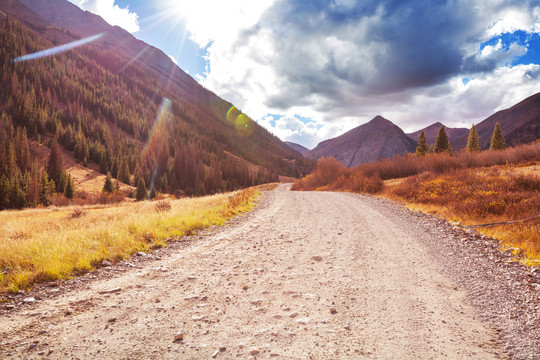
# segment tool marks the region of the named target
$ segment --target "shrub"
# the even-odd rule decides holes
[[[170,202],[161,200],[163,201],[158,201],[155,205],[155,211],[158,212],[164,212],[169,211],[171,210],[171,206]]]

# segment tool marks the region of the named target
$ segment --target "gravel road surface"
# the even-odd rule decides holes
[[[280,185],[276,191],[265,193],[256,210],[206,234],[194,236],[148,255],[141,255],[70,281],[38,286],[34,293],[18,295],[15,308],[0,311],[0,359],[190,359],[276,358],[281,359],[471,359],[512,358],[535,359],[540,348],[538,303],[540,275],[510,261],[498,252],[494,243],[425,215],[414,214],[388,201],[360,195],[323,192],[288,192],[290,185]],[[490,249],[479,255],[479,243]],[[494,278],[502,284],[489,284]]]

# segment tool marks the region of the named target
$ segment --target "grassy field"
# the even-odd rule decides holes
[[[186,198],[177,200],[133,202],[106,206],[69,207],[0,212],[0,292],[16,292],[20,289],[26,289],[36,282],[72,277],[76,273],[93,269],[104,260],[114,261],[126,258],[137,252],[164,246],[169,241],[212,225],[220,225],[233,216],[252,209],[262,188],[251,188],[237,192],[197,198]]]
[[[516,223],[474,228],[478,232],[504,241],[506,247],[516,247],[523,250],[529,264],[540,264],[540,217],[538,217],[540,209],[540,177],[532,171],[535,167],[494,166],[489,168],[466,169],[456,170],[443,174],[426,173],[408,178],[402,181],[387,185],[381,194],[386,197],[406,203],[413,210],[436,214],[454,222],[459,222],[464,226],[496,223],[528,219]]]
[[[528,219],[512,224],[475,228],[478,232],[502,240],[505,247],[520,248],[525,256],[525,262],[531,265],[540,265],[540,192],[540,141],[534,144],[524,145],[502,151],[485,151],[478,153],[461,152],[452,158],[446,154],[433,154],[424,158],[410,155],[359,166],[353,169],[347,169],[338,161],[332,158],[324,158],[319,160],[313,172],[293,185],[293,190],[345,191],[372,194],[389,198],[403,203],[413,210],[434,214],[464,225],[477,225]]]

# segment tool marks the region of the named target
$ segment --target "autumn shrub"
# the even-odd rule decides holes
[[[390,194],[409,202],[442,206],[446,207],[450,214],[474,220],[490,220],[503,218],[508,220],[521,219],[535,215],[540,207],[540,198],[539,194],[540,180],[538,176],[532,175],[526,175],[504,176],[495,171],[484,171],[468,169],[460,169],[440,175],[426,172],[409,178],[390,190]]]
[[[170,211],[171,209],[171,205],[169,201],[167,201],[161,200],[156,203],[154,207],[156,212],[163,212]]]
[[[459,169],[486,167],[497,165],[516,164],[540,160],[540,143],[518,146],[501,151],[468,152],[463,150],[452,156],[446,153],[430,154],[424,157],[420,157],[413,155],[397,156],[393,159],[387,159],[368,164],[359,165],[355,170],[359,170],[367,176],[378,175],[381,179],[386,180],[407,177],[425,172],[442,173]]]
[[[332,157],[323,157],[317,161],[317,163],[312,173],[293,184],[292,190],[307,190],[305,191],[314,190],[329,185],[337,180],[341,175],[347,175],[350,171],[339,161]]]

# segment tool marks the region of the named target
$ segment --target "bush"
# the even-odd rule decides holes
[[[158,201],[155,205],[155,211],[158,212],[164,212],[169,211],[171,210],[171,206],[170,202],[166,201]]]

